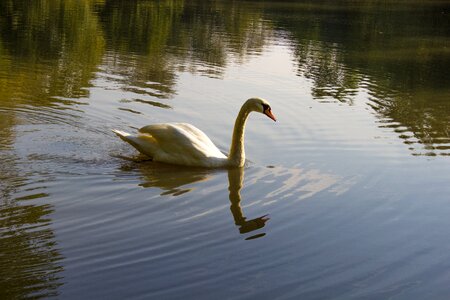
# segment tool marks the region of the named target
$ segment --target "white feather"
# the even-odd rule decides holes
[[[244,166],[245,154],[243,144],[243,140],[245,124],[248,115],[251,111],[264,112],[262,104],[268,105],[267,101],[257,98],[250,98],[242,107],[236,120],[233,136],[230,157],[225,156],[214,144],[205,133],[191,124],[183,123],[168,123],[148,125],[139,129],[139,132],[135,135],[119,130],[112,131],[123,140],[129,143],[142,153],[150,157],[155,161],[174,164],[190,166],[211,167]]]

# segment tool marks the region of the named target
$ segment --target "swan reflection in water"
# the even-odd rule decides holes
[[[236,168],[228,170],[229,192],[229,199],[231,203],[230,209],[231,211],[236,225],[239,226],[239,233],[244,234],[264,227],[266,222],[269,220],[268,215],[264,215],[250,220],[247,220],[243,213],[240,203],[241,203],[241,197],[240,192],[242,188],[243,184],[244,174],[244,168]],[[257,235],[246,238],[248,239],[252,239],[264,236],[265,232]]]
[[[156,187],[163,190],[162,195],[167,195],[178,196],[194,190],[200,182],[210,181],[216,176],[222,175],[225,170],[197,168],[192,168],[169,165],[155,162],[149,162],[147,163],[138,163],[140,171],[143,176],[142,181],[139,185],[146,188],[151,187]],[[269,219],[267,214],[253,219],[247,220],[241,206],[241,190],[243,186],[244,172],[244,167],[228,169],[228,180],[229,184],[228,188],[229,192],[230,209],[235,223],[238,227],[241,234],[246,234],[264,227],[266,223]],[[260,233],[245,239],[252,239],[264,236],[266,233]]]
[[[247,201],[255,199],[241,199],[241,191],[243,187],[245,168],[213,169],[183,167],[154,162],[133,161],[135,162],[131,165],[121,167],[125,171],[132,171],[137,169],[142,177],[139,185],[143,187],[155,187],[164,191],[160,195],[178,196],[203,188],[213,192],[222,189],[225,181],[224,174],[227,170],[230,208],[235,223],[238,227],[241,234],[246,234],[264,227],[269,218],[265,215],[252,219],[247,220],[241,206],[242,201]],[[247,184],[260,185],[270,182],[270,191],[262,195],[265,205],[272,205],[281,201],[287,201],[294,202],[312,198],[319,193],[326,191],[333,194],[341,194],[349,189],[357,182],[357,178],[350,178],[344,179],[334,174],[315,169],[273,167],[267,168],[253,166],[246,168],[250,173],[250,178],[246,179]],[[261,233],[246,239],[258,238],[266,234]]]

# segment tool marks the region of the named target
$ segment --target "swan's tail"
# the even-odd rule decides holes
[[[155,142],[155,141],[151,135],[140,135],[142,134],[135,135],[119,130],[115,129],[111,130],[119,137],[124,141],[130,144],[134,147],[140,152],[150,157],[153,157],[156,149]]]
[[[130,136],[130,134],[126,132],[120,130],[114,129],[111,131],[113,132],[122,139],[123,139],[127,140],[125,139]]]
[[[138,145],[136,145],[137,141],[137,137],[132,135],[133,134],[127,133],[127,132],[115,129],[111,130],[119,137],[124,141],[128,143],[129,143],[135,147]]]

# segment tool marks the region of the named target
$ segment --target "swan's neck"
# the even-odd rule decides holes
[[[250,112],[247,108],[247,106],[243,105],[236,119],[234,127],[232,139],[229,156],[228,160],[229,160],[231,166],[241,167],[244,166],[245,162],[244,136],[245,125]]]
[[[241,191],[243,184],[244,168],[231,168],[228,170],[229,190],[229,199],[231,203],[230,209],[234,218],[236,225],[241,225],[245,224],[246,219],[243,213],[240,205],[241,199],[240,191]]]

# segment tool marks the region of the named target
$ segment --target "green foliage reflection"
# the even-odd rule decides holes
[[[287,4],[273,3],[269,10],[271,18],[277,26],[289,30],[296,42],[294,50],[299,75],[312,79],[313,84],[312,95],[320,101],[335,100],[352,104],[360,87],[367,89],[371,97],[370,105],[377,113],[385,126],[392,127],[410,146],[414,154],[438,155],[450,155],[450,90],[449,85],[450,71],[450,13],[444,2],[434,1],[366,1],[354,2],[350,1],[303,1]]]
[[[243,61],[247,55],[260,53],[265,45],[280,34],[290,39],[299,75],[309,78],[313,82],[312,95],[320,101],[338,101],[352,104],[360,88],[367,88],[372,98],[372,106],[381,118],[397,122],[412,132],[406,143],[415,140],[429,148],[449,141],[449,89],[450,52],[448,45],[450,34],[450,21],[448,8],[440,1],[325,1],[248,2],[244,1],[195,1],[173,0],[166,1],[112,0],[95,1],[57,0],[17,1],[8,0],[0,2],[0,100],[3,105],[12,106],[22,103],[37,105],[52,105],[62,97],[69,98],[87,97],[90,84],[99,68],[121,76],[124,84],[134,91],[144,91],[149,97],[167,98],[176,93],[177,73],[182,70],[220,78],[231,60]],[[431,136],[440,136],[440,142],[435,139]]]

